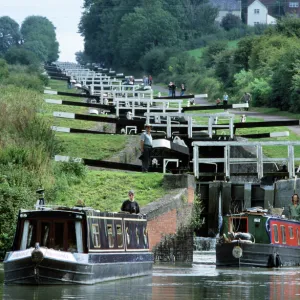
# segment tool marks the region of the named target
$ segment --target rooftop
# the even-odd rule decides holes
[[[240,10],[241,8],[241,1],[239,0],[209,0],[209,3],[214,6],[219,8],[219,10],[231,11],[236,10]]]

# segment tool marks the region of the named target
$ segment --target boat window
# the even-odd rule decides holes
[[[82,223],[80,221],[76,221],[75,224],[75,229],[77,245],[77,252],[79,253],[83,253],[83,244],[82,227]]]
[[[126,227],[126,232],[127,246],[131,245],[130,244],[130,231],[129,227]]]
[[[278,231],[278,227],[275,223],[275,225],[273,225],[274,233],[274,239],[275,243],[279,243]]]
[[[76,237],[75,223],[73,222],[68,222],[68,240],[67,251],[72,252],[77,252],[77,248]]]
[[[34,247],[36,242],[37,242],[37,224],[36,220],[29,220],[29,224],[28,228],[27,239],[26,248]]]
[[[108,224],[107,226],[108,240],[109,244],[109,248],[114,248],[114,235],[113,228],[111,224]]]
[[[50,248],[50,237],[49,239],[50,231],[50,223],[48,222],[42,222],[41,225],[41,246],[43,246],[49,248]]]
[[[148,233],[147,228],[148,227],[144,226],[143,234],[144,242],[144,248],[146,248],[147,250],[148,246]]]
[[[293,227],[289,226],[288,229],[289,227],[289,237],[290,239],[294,239]]]
[[[139,231],[138,224],[136,224],[136,231],[135,229],[136,234],[137,248],[139,246],[140,242],[139,235]]]
[[[300,244],[300,236],[298,228],[297,227],[296,231],[298,243],[299,246]]]
[[[100,238],[99,225],[97,224],[92,224],[92,234],[93,244],[94,248],[99,248],[101,247]]]
[[[116,226],[117,234],[117,238],[118,248],[123,248],[123,237],[122,228],[121,224],[117,224]]]
[[[282,225],[280,226],[281,230],[282,243],[285,244],[286,244],[286,237],[285,226]]]
[[[54,226],[54,248],[55,250],[59,250],[63,251],[64,249],[64,223],[55,223]]]
[[[229,219],[229,231],[232,232],[248,232],[248,218],[244,217],[233,217]]]

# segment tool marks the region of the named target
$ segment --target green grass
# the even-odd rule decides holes
[[[92,159],[101,160],[106,159],[110,157],[115,153],[120,152],[125,147],[127,138],[125,135],[107,135],[85,134],[56,133],[56,139],[61,143],[63,147],[63,151],[57,154],[63,155],[67,155],[73,157],[85,158]]]
[[[156,173],[143,173],[131,172],[109,171],[98,171],[90,170],[84,180],[82,180],[80,184],[75,185],[65,193],[65,198],[62,204],[69,206],[74,206],[79,199],[83,200],[86,206],[88,206],[105,211],[119,211],[123,201],[128,198],[127,192],[132,188],[135,192],[135,199],[141,207],[165,195],[168,191],[162,187],[163,179],[164,174]]]
[[[199,48],[187,51],[188,54],[196,58],[196,59],[200,59],[202,57],[203,53],[204,47],[200,47],[202,48]]]
[[[188,54],[196,58],[197,59],[201,59],[202,55],[203,55],[203,51],[205,48],[206,47],[203,47],[199,48],[187,51]],[[228,41],[227,45],[228,49],[233,49],[237,48],[237,43],[238,45],[239,40],[235,40],[233,41]]]

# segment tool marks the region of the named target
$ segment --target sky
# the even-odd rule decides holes
[[[50,21],[51,21],[56,28],[56,36],[59,43],[60,56],[59,61],[75,62],[75,52],[83,50],[83,39],[78,32],[78,26],[82,12],[83,0],[0,0],[0,16],[8,16],[17,22],[20,26],[26,17],[36,15],[45,17]]]

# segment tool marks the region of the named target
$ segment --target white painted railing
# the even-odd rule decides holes
[[[289,173],[289,178],[295,177],[295,162],[300,161],[300,157],[295,157],[294,147],[299,146],[300,148],[300,142],[282,141],[251,142],[238,142],[234,141],[220,142],[199,142],[192,142],[193,150],[193,168],[195,177],[199,178],[199,163],[223,163],[225,176],[230,177],[230,171],[231,165],[236,164],[242,165],[250,163],[252,164],[256,164],[256,169],[259,179],[264,176],[264,164],[267,163],[275,163],[273,164],[281,163],[286,165]],[[205,158],[199,157],[199,148],[204,147],[219,147],[224,146],[224,158],[215,157]],[[269,146],[276,147],[281,146],[285,146],[287,150],[287,156],[282,158],[273,158],[267,157],[263,155],[263,148]],[[232,147],[251,147],[255,149],[256,157],[250,158],[235,158],[231,157]]]

